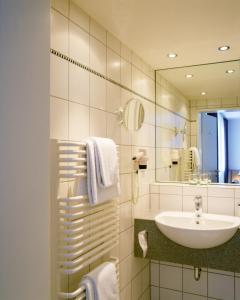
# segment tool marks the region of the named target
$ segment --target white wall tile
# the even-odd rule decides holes
[[[160,191],[160,187],[159,184],[150,184],[150,192],[151,194],[156,193],[158,193],[159,195]]]
[[[132,170],[132,159],[131,146],[121,146],[120,149],[120,172],[123,173],[130,173]]]
[[[91,19],[90,24],[90,34],[94,37],[100,41],[104,44],[106,45],[106,38],[107,34],[105,29],[93,19]]]
[[[153,211],[158,212],[160,209],[160,203],[159,194],[151,194],[150,197],[150,207],[151,211]]]
[[[51,48],[52,48],[59,51],[64,54],[68,55],[68,19],[61,14],[54,10],[52,10],[51,13]]]
[[[119,213],[120,215],[120,232],[121,232],[127,229],[132,226],[132,202],[128,201],[120,205]]]
[[[190,195],[197,196],[195,195],[207,196],[207,187],[195,186],[185,186],[184,184],[183,189],[183,195]]]
[[[107,82],[107,108],[106,106],[107,111],[114,113],[120,108],[121,104],[121,88],[118,86],[110,82]]]
[[[162,288],[160,288],[160,299],[163,300],[182,300],[182,293],[177,291],[170,290]]]
[[[138,274],[132,281],[132,298],[130,299],[134,300],[138,300],[141,294],[142,290],[142,279],[141,274]]]
[[[160,194],[167,194],[178,195],[182,195],[182,186],[180,185],[169,184],[169,185],[160,184]]]
[[[159,300],[160,298],[160,291],[159,287],[151,286],[151,300]]]
[[[160,211],[182,211],[182,196],[176,195],[174,195],[160,194]]]
[[[71,21],[72,21],[88,32],[89,32],[89,28],[90,20],[89,16],[75,3],[73,2],[75,1],[70,0],[70,12],[69,17]]]
[[[68,99],[68,65],[67,61],[64,61],[60,58],[54,55],[51,55],[50,60],[50,94],[53,96],[60,97],[58,98]]]
[[[121,142],[121,126],[119,125],[119,121],[117,116],[115,114],[107,113],[107,137],[113,139],[116,144],[120,144]]]
[[[208,296],[214,298],[216,298],[224,300],[234,300],[234,277],[230,276],[219,275],[219,274],[208,273]]]
[[[212,197],[208,197],[208,213],[218,214],[233,215],[234,215],[234,198],[230,198]]]
[[[216,187],[212,186],[210,187],[209,185],[208,190],[208,196],[213,197],[234,197],[234,188],[230,187],[222,187],[220,186]]]
[[[69,100],[71,101],[81,103],[79,104],[89,105],[89,72],[85,70],[80,68],[77,66],[73,64],[69,64]]]
[[[163,288],[167,288],[181,291],[182,289],[182,268],[175,267],[171,266],[164,265],[160,265],[160,286]]]
[[[157,263],[152,263],[150,264],[151,280],[151,285],[153,285],[159,287],[160,283],[160,276],[159,278],[160,272],[160,265]]]
[[[68,137],[68,102],[64,100],[52,97],[51,96],[50,103],[50,138],[59,139],[67,139]]]
[[[119,267],[120,273],[120,289],[128,285],[131,280],[131,256],[129,256],[124,259],[120,261]]]
[[[89,34],[87,33],[82,29],[78,26],[71,22],[69,24],[69,51],[70,57],[87,66],[89,66]]]
[[[93,37],[90,37],[90,67],[94,70],[104,75],[106,75],[106,46],[102,43]]]
[[[107,133],[106,126],[107,125],[106,112],[104,111],[92,108],[90,108],[90,135],[92,136],[105,137]]]
[[[127,61],[131,63],[132,52],[126,45],[122,44],[121,45],[121,57],[125,59]]]
[[[183,293],[183,300],[204,300],[211,299],[206,297],[205,297],[191,294]]]
[[[106,108],[106,80],[105,80],[102,78],[93,74],[90,74],[90,106],[100,109],[105,110]]]
[[[87,106],[81,105],[77,103],[71,103],[70,101],[69,106],[69,139],[71,140],[80,141],[84,138],[88,137],[89,135],[89,109]]]
[[[120,69],[121,65],[120,60],[120,56],[114,52],[110,49],[107,49],[107,76],[114,80],[115,81],[119,83],[120,81]]]
[[[120,55],[121,51],[121,42],[114,36],[109,32],[107,32],[107,46],[110,48],[119,55]]]
[[[51,1],[52,7],[53,7],[60,12],[65,16],[68,17],[69,8],[69,4],[68,1],[64,0],[53,0]]]
[[[236,277],[235,280],[235,300],[240,300],[240,278],[238,277]]]
[[[131,300],[131,283],[129,284],[124,288],[121,290],[120,295],[120,300]]]
[[[235,187],[235,198],[240,198],[240,187]]]
[[[133,133],[126,128],[125,126],[121,126],[121,144],[126,145],[131,145],[132,143],[132,139]]]
[[[191,293],[199,295],[207,296],[207,273],[205,272],[201,272],[201,276],[198,282],[194,278],[194,270],[192,269],[185,269],[184,267],[183,272],[183,291],[189,293]]]
[[[131,174],[121,174],[120,177],[121,190],[120,195],[120,202],[122,203],[127,201],[131,199],[132,195],[131,186],[132,179],[131,181]]]
[[[131,228],[128,229],[120,233],[119,244],[120,242],[120,260],[124,259],[125,258],[130,255],[133,251],[133,229]]]
[[[131,74],[132,69],[131,68],[131,64],[125,60],[121,58],[121,84],[129,88],[131,88],[132,81]]]

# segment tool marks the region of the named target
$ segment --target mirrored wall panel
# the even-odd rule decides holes
[[[194,184],[206,184],[210,183],[233,184],[240,184],[240,60],[226,62],[170,69],[158,70],[156,73],[156,181],[171,181],[188,182]]]

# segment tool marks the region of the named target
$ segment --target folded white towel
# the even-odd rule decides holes
[[[99,141],[97,146],[96,139],[98,138],[89,138],[86,140],[87,156],[87,181],[89,202],[92,206],[109,200],[113,198],[118,197],[120,193],[119,174],[119,169],[116,148],[115,143],[115,150],[113,150],[114,154],[112,156],[113,164],[113,168],[111,165],[111,161],[109,152],[114,148],[112,142],[108,142],[102,149],[98,149],[103,145],[103,140]],[[111,150],[106,151],[109,155],[109,162],[106,161],[106,157],[103,152],[107,145]],[[107,170],[108,167],[111,170]],[[100,164],[100,159],[102,160]]]
[[[117,277],[115,264],[111,262],[107,262],[102,264],[89,273],[84,276],[81,282],[84,285],[86,289],[86,299],[89,300],[117,300],[119,299]]]
[[[200,165],[200,157],[198,149],[195,147],[190,147],[189,149],[192,153],[192,167],[194,171],[197,171]]]
[[[118,163],[118,159],[116,145],[113,140],[107,138],[103,138],[95,137],[94,138],[90,138],[93,140],[95,149],[95,158],[97,177],[98,183],[100,187],[105,188],[109,187],[117,183],[118,177],[118,169],[119,171]]]

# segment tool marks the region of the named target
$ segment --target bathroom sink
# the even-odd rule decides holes
[[[167,237],[173,241],[183,246],[198,249],[203,249],[215,247],[220,245],[226,242],[233,237],[237,230],[240,225],[240,218],[231,216],[210,214],[202,214],[201,219],[196,219],[195,213],[187,212],[175,212],[172,211],[168,212],[163,212],[159,214],[155,217],[155,222],[159,230]]]

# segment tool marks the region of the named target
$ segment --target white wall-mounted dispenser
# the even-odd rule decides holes
[[[134,162],[134,169],[137,173],[139,169],[142,170],[146,170],[147,168],[147,164],[148,160],[147,153],[146,149],[139,149],[139,151],[136,156],[135,155],[132,159]]]
[[[173,165],[178,165],[179,163],[180,158],[179,151],[176,149],[172,149],[171,154],[171,161]]]

